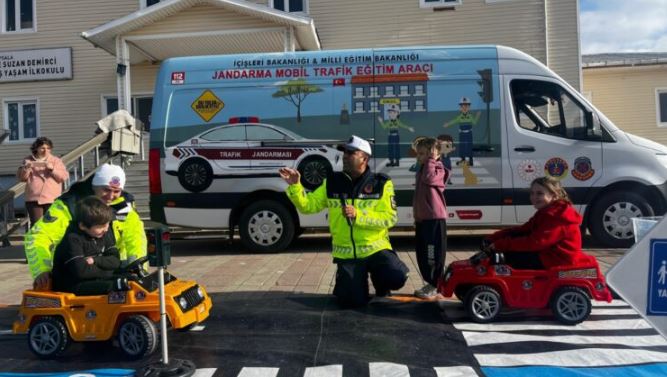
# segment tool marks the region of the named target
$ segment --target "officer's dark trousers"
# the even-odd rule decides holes
[[[425,220],[416,222],[415,227],[416,249],[416,254],[418,266],[423,279],[436,288],[438,280],[444,273],[445,257],[447,245],[447,239],[446,220],[441,219],[439,220]]]
[[[333,260],[337,264],[336,283],[333,294],[337,297],[340,306],[347,308],[365,306],[369,300],[368,273],[370,275],[372,283],[378,296],[386,296],[390,291],[402,288],[407,280],[408,269],[393,250],[383,250],[363,259],[350,260],[338,259]]]

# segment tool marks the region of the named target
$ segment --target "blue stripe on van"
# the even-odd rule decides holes
[[[667,376],[667,363],[658,363],[653,364],[607,367],[554,367],[540,366],[518,367],[482,367],[481,369],[487,377],[532,377],[536,376],[545,377],[624,377],[628,376],[641,377]]]

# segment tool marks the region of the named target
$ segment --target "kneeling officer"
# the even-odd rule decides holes
[[[342,307],[359,307],[367,304],[369,300],[368,285],[368,274],[370,274],[377,296],[388,296],[391,290],[400,289],[405,284],[408,274],[408,269],[393,250],[389,240],[388,230],[396,224],[397,216],[393,185],[388,176],[371,172],[367,164],[372,153],[370,144],[365,140],[353,135],[346,144],[338,147],[344,151],[343,164],[343,172],[335,172],[316,189],[310,193],[306,193],[300,182],[300,173],[295,169],[282,167],[279,171],[282,178],[288,183],[287,196],[301,213],[310,214],[320,212],[325,208],[329,208],[329,219],[334,261],[337,265],[336,284],[333,292]]]

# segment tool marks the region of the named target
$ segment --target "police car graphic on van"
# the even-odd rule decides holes
[[[286,166],[296,168],[301,172],[304,186],[311,189],[319,186],[329,173],[341,163],[341,152],[324,144],[318,145],[318,140],[308,139],[282,128],[269,124],[257,123],[258,117],[236,117],[230,119],[230,124],[215,127],[165,150],[165,173],[177,176],[180,184],[187,190],[193,192],[202,192],[210,186],[213,180],[243,176],[249,177],[275,176],[277,168]]]

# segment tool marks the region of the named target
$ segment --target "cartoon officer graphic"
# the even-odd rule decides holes
[[[384,121],[382,117],[378,116],[378,120],[380,124],[384,129],[388,129],[388,157],[389,161],[385,166],[399,166],[400,154],[400,144],[399,129],[402,128],[409,130],[410,132],[414,132],[413,128],[406,125],[400,121],[400,107],[396,104],[389,104],[387,110],[388,120]]]
[[[469,166],[473,166],[473,126],[477,124],[480,116],[479,110],[475,115],[470,114],[470,100],[466,97],[462,97],[459,103],[460,109],[460,114],[456,117],[442,126],[445,128],[455,125],[459,125],[459,143],[458,147],[460,159],[457,163],[459,166],[467,157],[469,160]]]

